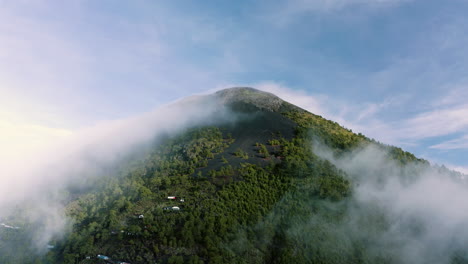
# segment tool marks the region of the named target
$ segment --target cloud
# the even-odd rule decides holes
[[[356,98],[337,99],[322,93],[315,94],[305,90],[299,90],[274,82],[260,82],[252,86],[271,92],[288,101],[316,114],[321,115],[328,119],[335,121],[346,127],[388,144],[411,146],[418,145],[421,141],[438,137],[454,135],[460,133],[464,134],[468,127],[468,106],[464,100],[466,93],[465,85],[459,84],[452,86],[448,84],[443,88],[448,92],[437,96],[420,98],[421,94],[411,94],[397,93],[384,97],[378,101],[363,101]],[[464,137],[444,143],[434,144],[432,148],[440,149],[445,148],[467,148]],[[391,78],[396,78],[397,74]]]
[[[371,6],[380,5],[394,5],[399,4],[403,2],[407,2],[407,0],[290,0],[285,2],[288,7],[296,13],[300,12],[327,11],[336,10],[348,7],[359,5]]]
[[[158,143],[163,137],[177,134],[187,128],[199,125],[208,125],[220,122],[229,122],[235,119],[233,115],[212,96],[193,96],[160,107],[153,111],[130,118],[102,122],[93,127],[74,131],[71,136],[68,131],[24,124],[0,123],[1,127],[9,129],[4,136],[10,136],[19,132],[17,140],[12,147],[35,140],[35,136],[45,145],[45,138],[54,141],[60,137],[65,137],[60,144],[56,144],[40,152],[32,153],[28,156],[18,155],[16,162],[0,163],[0,181],[9,183],[0,185],[0,220],[10,218],[16,214],[17,208],[26,207],[25,214],[29,224],[34,224],[40,226],[30,234],[37,248],[44,249],[46,244],[52,237],[63,234],[67,221],[63,211],[63,191],[69,186],[79,188],[88,181],[104,175],[113,167],[126,160],[133,154],[142,154],[151,146]]]
[[[456,85],[442,87],[443,89],[447,91],[447,92],[444,96],[433,102],[433,106],[436,107],[452,107],[458,105],[462,105],[466,103],[465,98],[468,98],[468,85],[466,84],[454,84]]]
[[[451,140],[446,141],[430,146],[430,148],[444,150],[463,149],[468,149],[468,135],[464,135],[464,136]]]
[[[348,124],[349,120],[347,121],[343,117],[351,113],[359,116],[358,119],[362,119],[372,113],[378,112],[380,108],[382,108],[383,104],[377,104],[371,103],[357,109],[359,107],[352,107],[352,105],[347,102],[341,102],[324,94],[314,94],[307,91],[294,89],[276,82],[261,82],[252,85],[252,87],[275,94],[276,95],[284,100],[292,103],[315,114],[320,115],[338,122],[343,121],[343,124]]]
[[[462,97],[456,96],[464,93],[463,89],[450,89],[448,94],[427,103],[433,107],[428,111],[415,112],[411,115],[393,117],[387,114],[403,109],[413,102],[413,97],[398,95],[385,98],[379,102],[358,102],[351,98],[347,100],[338,100],[323,94],[314,94],[304,90],[298,90],[273,82],[263,82],[252,86],[275,94],[287,101],[297,105],[313,113],[337,122],[343,126],[352,130],[356,133],[360,133],[384,143],[405,148],[420,157],[443,164],[457,163],[447,158],[443,159],[440,155],[446,157],[447,155],[440,154],[436,151],[456,150],[468,150],[468,137],[466,133],[468,126],[468,109]],[[451,165],[450,168],[462,172],[466,172],[464,161],[458,161],[457,165]],[[453,139],[444,141],[438,137],[452,137],[459,134],[463,135]],[[429,144],[423,141],[430,140]]]
[[[251,86],[265,91],[270,92],[278,96],[284,100],[294,104],[310,112],[339,123],[343,126],[357,132],[361,132],[369,136],[384,141],[392,141],[387,143],[395,142],[391,136],[392,132],[388,130],[388,125],[378,118],[379,113],[399,104],[399,97],[389,98],[385,99],[381,102],[370,102],[362,103],[340,100],[328,96],[324,94],[313,94],[304,90],[298,90],[273,82],[262,82]]]
[[[348,68],[339,63],[331,68],[336,79],[341,81],[328,80],[319,87],[309,86],[322,78],[312,70],[306,70],[303,74],[313,75],[308,83],[287,89],[287,83],[282,87],[294,93],[297,88],[307,92],[290,99],[294,103],[313,112],[338,122],[346,127],[388,144],[414,148],[421,147],[431,151],[425,141],[440,141],[439,137],[452,137],[458,134],[465,135],[468,127],[468,107],[465,99],[468,95],[466,72],[468,68],[466,62],[468,57],[466,23],[466,19],[456,15],[447,15],[460,5],[447,5],[442,11],[434,10],[428,12],[431,16],[409,26],[408,32],[413,32],[411,36],[401,40],[400,45],[397,49],[384,49],[377,54],[382,61],[374,61],[370,70],[353,67]],[[297,8],[298,12],[312,12],[330,4],[330,10],[368,4],[397,6],[410,1],[286,1]],[[400,9],[394,13],[387,13],[389,21],[395,21],[395,30],[401,31],[404,25],[397,26],[399,19],[406,19],[399,11],[412,12],[412,7],[421,8],[416,5],[405,9]],[[455,148],[457,143],[459,148],[465,148],[464,136],[441,145],[432,143],[432,151],[445,147]],[[302,102],[306,100],[314,103],[310,108]],[[373,21],[367,21],[359,25],[364,27]],[[313,19],[307,18],[303,22],[311,23]],[[390,37],[387,35],[372,35],[376,37]],[[365,41],[373,42],[371,37]],[[329,96],[330,92],[334,93],[334,97]],[[291,16],[295,19],[301,16]],[[310,9],[303,7],[309,5]],[[344,63],[350,63],[344,59]],[[277,17],[273,14],[272,19]],[[321,42],[319,37],[316,41]],[[399,39],[388,39],[394,41]]]
[[[458,105],[448,109],[436,110],[425,112],[404,121],[402,128],[400,137],[404,137],[411,139],[421,139],[451,134],[465,130],[468,128],[468,105]]]
[[[153,111],[130,118],[99,122],[98,125],[74,131],[73,135],[67,130],[28,125],[13,125],[9,123],[4,127],[9,129],[7,136],[18,133],[17,129],[25,129],[24,133],[31,141],[36,137],[48,137],[52,138],[65,137],[59,144],[50,146],[39,153],[34,153],[34,164],[25,168],[11,168],[12,164],[2,163],[0,170],[16,171],[17,177],[3,173],[3,177],[11,177],[12,182],[8,189],[15,185],[14,180],[19,180],[18,185],[25,183],[24,179],[29,179],[34,175],[41,174],[46,166],[58,166],[56,173],[47,173],[40,176],[47,177],[47,181],[43,179],[39,180],[45,184],[55,187],[54,181],[66,181],[68,177],[62,177],[68,171],[80,171],[90,169],[93,164],[111,164],[129,154],[133,149],[164,135],[171,135],[186,128],[199,124],[205,124],[222,120],[229,120],[229,116],[222,107],[216,104],[210,96],[194,96],[162,106]],[[0,191],[0,201],[15,199],[15,195],[5,197]],[[38,186],[28,184],[20,187],[34,188]],[[28,140],[20,134],[18,139]],[[70,168],[69,164],[74,164],[74,169]]]
[[[462,173],[466,175],[468,175],[468,167],[461,166],[457,166],[447,165],[448,167],[449,168],[455,171],[457,171]],[[468,179],[465,175],[464,179]]]
[[[268,2],[267,8],[260,8],[262,11],[259,16],[278,26],[285,26],[307,14],[320,15],[329,15],[343,10],[350,9],[358,10],[361,9],[369,10],[381,8],[391,8],[414,0],[283,0],[272,3]]]
[[[466,246],[468,234],[465,227],[468,222],[468,184],[466,176],[448,170],[442,167],[430,167],[425,164],[411,163],[404,165],[393,159],[391,154],[385,147],[375,144],[366,145],[349,152],[337,155],[328,147],[315,142],[312,148],[316,155],[332,164],[316,161],[309,167],[310,171],[302,174],[310,176],[298,180],[294,190],[285,194],[282,198],[262,220],[245,232],[242,229],[227,247],[237,255],[250,255],[259,262],[266,262],[285,253],[297,261],[332,263],[375,263],[450,264],[456,258],[465,261],[467,251]],[[349,180],[352,189],[349,196],[339,201],[318,198],[314,193],[318,191],[320,183],[315,183],[319,177],[333,177],[332,170]],[[325,173],[320,169],[325,167],[332,169]]]
[[[348,174],[354,185],[352,204],[349,208],[347,220],[342,230],[352,239],[365,239],[370,247],[365,250],[383,257],[390,257],[396,263],[450,263],[453,257],[465,248],[467,233],[462,227],[468,223],[468,209],[465,201],[468,197],[468,189],[466,183],[460,175],[452,174],[448,171],[414,164],[409,164],[401,167],[391,160],[387,152],[375,146],[371,145],[365,148],[357,150],[347,155],[337,158],[327,149],[318,147],[314,148],[319,156],[330,161]],[[365,218],[375,217],[375,208],[384,218],[380,220],[385,223],[380,231],[374,230],[368,226],[361,226],[366,223]]]

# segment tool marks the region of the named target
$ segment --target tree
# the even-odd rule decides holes
[[[263,157],[266,158],[270,157],[270,154],[266,146],[262,144],[260,144],[259,147],[259,153],[262,154]]]
[[[168,260],[168,264],[183,264],[184,262],[184,260],[182,256],[170,256]]]
[[[223,156],[222,155],[221,159],[223,163],[227,164],[228,163],[227,159]]]

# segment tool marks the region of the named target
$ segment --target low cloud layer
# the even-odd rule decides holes
[[[106,122],[77,133],[72,138],[41,153],[23,157],[15,162],[0,163],[0,172],[1,178],[4,183],[0,185],[0,222],[8,226],[18,225],[19,229],[31,224],[37,225],[36,234],[30,235],[37,248],[44,249],[51,238],[63,233],[67,220],[64,214],[61,193],[66,187],[72,185],[76,187],[86,178],[90,179],[105,175],[106,169],[124,160],[134,153],[140,152],[148,145],[155,144],[164,137],[173,135],[185,129],[199,125],[205,125],[233,120],[234,116],[212,96],[194,96],[159,108],[152,112],[132,118]],[[15,221],[15,217],[20,214],[28,219],[29,223],[22,222],[23,226]]]
[[[347,211],[347,221],[343,222],[341,229],[347,238],[368,241],[368,246],[366,250],[370,256],[381,256],[393,263],[451,263],[452,259],[466,257],[466,244],[468,240],[468,233],[465,228],[468,223],[468,188],[463,175],[451,172],[445,169],[430,167],[419,164],[409,164],[402,166],[389,157],[388,153],[380,147],[372,145],[339,158],[334,157],[332,153],[325,148],[316,148],[316,154],[329,161],[347,173],[353,183],[354,188],[352,200]],[[380,222],[373,222],[368,219],[378,220],[381,216]]]
[[[432,166],[425,162],[403,162],[395,158],[395,153],[385,146],[374,144],[363,146],[351,152],[336,154],[328,147],[316,142],[313,145],[313,151],[321,159],[310,165],[308,179],[298,179],[298,184],[291,192],[287,192],[263,220],[252,226],[240,230],[234,240],[225,247],[238,256],[249,255],[254,262],[265,263],[285,256],[293,262],[328,263],[340,264],[349,263],[427,264],[465,263],[468,259],[468,232],[465,228],[468,224],[468,187],[467,176],[442,167]],[[326,169],[329,163],[338,168],[338,172],[351,182],[351,194],[342,200],[333,200],[318,198],[316,180],[323,177],[333,177],[333,171]]]

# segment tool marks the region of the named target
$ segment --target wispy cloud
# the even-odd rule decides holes
[[[288,0],[283,2],[288,8],[288,12],[297,13],[303,12],[320,11],[327,11],[336,10],[344,8],[358,5],[371,6],[393,5],[400,4],[404,2],[408,2],[410,0]]]
[[[329,14],[348,9],[360,10],[359,9],[368,11],[383,8],[391,8],[407,2],[414,1],[412,0],[283,0],[272,3],[268,2],[267,8],[261,8],[260,17],[270,21],[273,24],[279,26],[285,26],[303,16],[310,14],[316,15]]]
[[[451,140],[446,141],[430,146],[430,148],[445,150],[462,149],[468,149],[468,135],[464,135],[464,136]]]
[[[313,113],[321,115],[326,118],[336,121],[345,127],[364,134],[381,142],[402,147],[408,150],[412,150],[418,156],[427,159],[435,164],[444,164],[451,169],[468,174],[467,162],[451,160],[437,151],[458,150],[468,150],[468,137],[467,133],[468,127],[468,107],[464,104],[459,105],[455,102],[464,102],[463,98],[454,97],[454,92],[448,93],[447,97],[438,98],[429,104],[436,104],[440,106],[434,110],[424,111],[395,119],[385,116],[387,112],[403,107],[408,98],[397,97],[384,99],[380,103],[372,102],[358,104],[350,100],[344,100],[340,101],[322,94],[314,94],[304,91],[298,91],[276,83],[272,82],[258,84],[253,86],[276,94],[287,101],[291,102]],[[438,139],[462,134],[456,138],[445,141]],[[439,143],[431,145],[424,142],[428,140]],[[438,102],[446,102],[446,104],[438,104]]]
[[[399,103],[397,97],[385,99],[381,102],[354,103],[350,101],[339,100],[328,96],[324,94],[312,94],[304,90],[293,89],[283,85],[273,82],[265,82],[252,85],[253,87],[276,94],[281,98],[313,113],[337,122],[344,126],[357,132],[361,132],[384,142],[395,143],[386,141],[391,138],[381,133],[383,130],[388,129],[387,125],[377,117],[379,113]]]
[[[454,133],[466,131],[468,127],[468,105],[460,105],[462,106],[457,106],[447,109],[430,111],[419,114],[412,118],[405,120],[401,126],[400,137],[405,137],[411,139],[421,139],[452,134]]]

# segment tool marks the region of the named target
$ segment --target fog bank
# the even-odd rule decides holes
[[[0,222],[8,226],[17,226],[20,233],[23,228],[34,226],[33,233],[27,235],[40,252],[44,250],[50,238],[60,236],[66,227],[67,219],[63,211],[64,207],[62,193],[68,186],[79,188],[82,183],[104,175],[113,167],[133,155],[139,154],[168,136],[174,135],[188,128],[201,125],[208,125],[220,122],[228,122],[235,119],[234,115],[221,104],[215,96],[194,96],[160,107],[154,111],[132,118],[105,122],[79,132],[73,137],[42,152],[29,155],[15,162],[4,163],[0,164],[0,173],[3,184],[0,185]],[[22,219],[17,219],[20,214]]]
[[[339,157],[334,156],[330,150],[322,146],[315,147],[315,153],[324,159],[328,160],[347,174],[353,185],[353,194],[347,212],[346,220],[341,223],[342,227],[341,231],[352,240],[366,241],[368,254],[375,257],[380,256],[391,263],[449,263],[456,258],[462,259],[466,258],[468,235],[466,228],[468,224],[468,189],[463,175],[448,170],[444,168],[432,167],[418,163],[411,163],[403,165],[393,159],[386,149],[376,145],[370,145]]]

